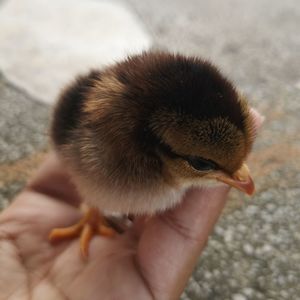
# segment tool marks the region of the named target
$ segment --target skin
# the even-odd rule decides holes
[[[53,245],[48,242],[47,237],[52,228],[68,226],[80,218],[80,211],[76,208],[81,200],[70,182],[68,175],[54,154],[50,154],[34,178],[7,209],[0,216],[0,299],[53,299],[57,300],[64,299],[80,300],[89,299],[178,299],[183,290],[225,204],[229,188],[225,186],[207,189],[194,189],[189,191],[179,206],[147,221],[142,218],[135,219],[133,227],[124,234],[111,239],[98,236],[91,241],[89,260],[83,261],[79,254],[79,243],[77,239]]]

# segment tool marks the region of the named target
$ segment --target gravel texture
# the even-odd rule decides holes
[[[0,154],[0,164],[9,163],[13,162],[34,153],[39,149],[44,146],[47,133],[47,126],[49,118],[49,107],[41,104],[37,102],[32,98],[21,90],[15,87],[6,80],[0,72]]]
[[[39,103],[23,91],[10,84],[0,72],[0,210],[7,206],[14,195],[23,187],[31,172],[41,160],[40,152],[44,152],[47,146],[48,134],[49,113],[51,109],[47,106]]]
[[[139,15],[154,38],[155,46],[185,53],[204,56],[214,61],[237,85],[249,98],[251,103],[267,117],[249,162],[257,185],[257,192],[254,198],[249,199],[236,192],[231,194],[227,207],[216,228],[181,299],[230,300],[261,299],[276,300],[287,299],[291,300],[300,299],[300,171],[300,97],[300,36],[298,32],[300,25],[300,5],[298,0],[257,0],[251,1],[241,0],[213,1],[195,0],[185,1],[175,0],[157,1],[124,0]],[[36,164],[35,155],[45,149],[49,108],[36,102],[30,97],[7,82],[4,77],[0,77],[0,202],[3,206],[23,184],[27,175],[19,171],[28,165],[32,166]]]

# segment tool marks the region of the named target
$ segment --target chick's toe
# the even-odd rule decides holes
[[[105,219],[101,214],[98,209],[91,207],[81,207],[83,214],[82,218],[75,224],[71,226],[62,228],[54,228],[50,233],[48,238],[52,242],[60,241],[71,238],[80,237],[80,250],[82,258],[88,258],[89,245],[91,240],[95,235],[99,235],[109,237],[115,236],[117,232],[109,225]]]

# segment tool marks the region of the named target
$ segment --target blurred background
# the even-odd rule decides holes
[[[96,0],[0,0],[0,208],[4,209],[43,159],[48,149],[48,128],[52,106],[61,87],[79,72],[83,72],[91,67],[100,67],[133,53],[152,48],[162,49],[205,57],[218,65],[247,97],[252,105],[265,115],[266,120],[258,138],[249,162],[258,191],[253,198],[247,198],[237,192],[232,192],[226,208],[181,299],[230,299],[235,300],[258,299],[300,299],[300,95],[300,0],[225,0],[195,0],[183,1],[177,0],[153,1],[133,0],[104,1]]]

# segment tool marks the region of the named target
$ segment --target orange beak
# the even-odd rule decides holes
[[[251,178],[249,170],[247,165],[243,163],[242,167],[231,176],[222,172],[219,172],[214,176],[217,180],[227,184],[240,190],[244,192],[249,195],[253,195],[255,188],[252,178]]]

